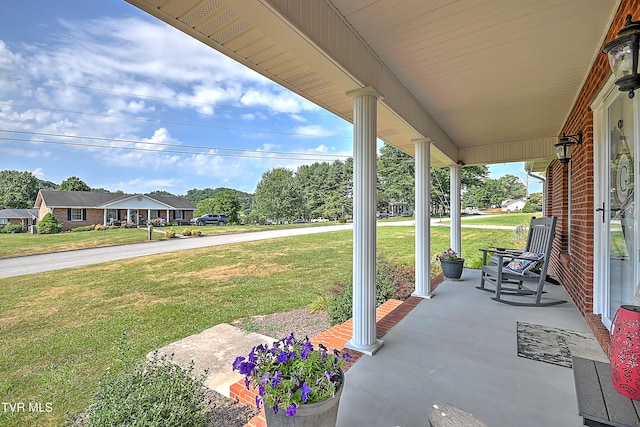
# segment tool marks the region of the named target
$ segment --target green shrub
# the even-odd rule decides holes
[[[530,201],[527,201],[523,207],[521,211],[523,213],[532,213],[534,212],[534,208]]]
[[[93,231],[95,227],[94,225],[90,225],[88,226],[84,226],[76,227],[71,230],[73,232],[78,232]]]
[[[175,238],[176,232],[172,230],[169,230],[164,233],[165,238]]]
[[[376,275],[376,306],[380,306],[389,299],[397,299],[404,300],[408,298],[415,289],[415,271],[413,267],[402,264],[392,259],[387,259],[383,254],[379,254],[377,258]],[[347,284],[339,284],[335,291],[335,297],[330,301],[328,310],[332,325],[346,322],[352,315],[353,293],[353,285],[351,278]]]
[[[163,426],[207,426],[208,420],[202,387],[205,376],[193,379],[193,362],[188,369],[184,369],[172,362],[171,358],[154,354],[152,362],[139,364],[131,371],[118,374],[107,373],[100,382],[98,392],[88,410],[86,427],[128,426],[132,427]]]
[[[39,234],[54,234],[59,233],[63,230],[60,224],[57,220],[51,213],[47,213],[37,224],[37,229]]]
[[[24,232],[24,231],[21,225],[17,224],[8,224],[1,228],[0,229],[0,233],[11,234]]]
[[[192,231],[190,229],[186,228],[180,233],[184,236],[190,236],[192,235]]]
[[[340,218],[338,218],[338,222],[342,224],[347,222],[347,219],[342,217]]]

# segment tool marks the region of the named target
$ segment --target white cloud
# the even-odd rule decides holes
[[[308,126],[299,126],[295,128],[295,133],[301,136],[308,137],[327,137],[332,136],[336,133],[328,129],[327,129],[320,125],[310,125]]]
[[[264,107],[279,113],[298,113],[306,111],[317,111],[319,107],[291,92],[285,90],[274,85],[269,88],[251,88],[244,93],[240,100],[243,105],[255,107]]]

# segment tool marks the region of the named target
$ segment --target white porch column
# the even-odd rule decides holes
[[[382,341],[376,339],[376,220],[377,194],[376,190],[377,144],[377,100],[380,94],[371,87],[367,87],[346,93],[354,99],[353,132],[354,185],[353,198],[353,329],[352,338],[346,345],[346,347],[372,356],[382,346]]]
[[[131,222],[131,210],[129,207],[127,210],[127,222]]]
[[[461,188],[461,165],[457,164],[450,167],[450,247],[460,255],[461,253]]]
[[[167,209],[166,214],[166,220],[168,226],[171,223],[170,218],[170,211],[171,210]]]
[[[430,152],[431,140],[427,138],[421,138],[413,141],[415,145],[415,259],[416,270],[415,279],[415,290],[412,295],[417,297],[430,298],[433,296],[430,279]]]
[[[103,225],[106,226],[108,225],[107,218],[108,220],[107,215],[107,209],[104,209],[103,214]]]

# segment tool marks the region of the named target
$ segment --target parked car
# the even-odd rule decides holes
[[[191,218],[190,223],[198,226],[211,225],[228,225],[228,219],[227,215],[221,214],[205,214],[196,218]]]

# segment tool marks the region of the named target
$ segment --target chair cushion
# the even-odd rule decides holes
[[[511,273],[517,274],[522,276],[528,271],[535,267],[538,263],[540,259],[527,259],[517,258],[509,262],[505,267],[505,271]]]
[[[518,258],[532,260],[538,261],[544,258],[545,253],[527,252],[523,252],[522,254],[518,255]]]

